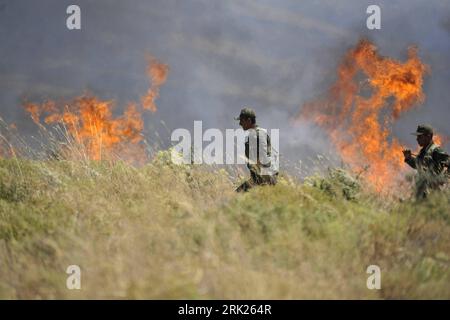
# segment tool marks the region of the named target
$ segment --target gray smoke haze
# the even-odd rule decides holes
[[[146,63],[145,56],[148,52],[171,67],[168,80],[161,88],[157,112],[145,114],[147,138],[151,140],[157,130],[167,146],[171,137],[159,122],[164,121],[170,131],[176,128],[193,129],[193,120],[202,120],[204,129],[212,127],[223,129],[237,127],[233,119],[244,105],[256,109],[259,125],[268,128],[280,128],[281,155],[293,162],[331,151],[325,133],[311,125],[292,127],[288,122],[304,103],[323,94],[336,78],[336,68],[343,54],[363,36],[375,41],[381,54],[404,61],[408,45],[416,44],[423,61],[431,67],[431,74],[425,81],[426,102],[405,114],[395,126],[394,134],[403,142],[415,148],[414,138],[408,134],[414,131],[418,122],[430,123],[442,134],[450,136],[449,116],[450,86],[450,1],[391,0],[387,1],[352,1],[236,0],[219,1],[205,0],[145,0],[119,1],[12,0],[0,2],[0,116],[13,123],[26,135],[34,134],[36,127],[20,105],[23,99],[39,102],[45,99],[71,98],[88,91],[103,99],[116,99],[118,108],[143,96],[149,84],[145,71]],[[81,6],[82,31],[69,31],[66,27],[66,9],[71,3]],[[381,30],[369,31],[366,27],[366,9],[371,3],[381,6]]]

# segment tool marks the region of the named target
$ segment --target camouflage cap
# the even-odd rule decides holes
[[[427,125],[419,125],[417,128],[416,132],[412,133],[412,135],[416,135],[417,136],[425,134],[432,135],[433,135],[433,128],[431,126]]]
[[[234,119],[236,120],[240,120],[242,118],[256,118],[256,115],[254,110],[250,108],[243,108],[241,111],[239,116]]]

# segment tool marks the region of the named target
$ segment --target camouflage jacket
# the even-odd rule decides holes
[[[248,134],[245,140],[245,154],[247,162],[247,166],[252,174],[253,175],[270,175],[274,174],[276,170],[272,168],[273,161],[272,160],[272,149],[270,137],[265,129],[255,126],[257,128],[248,130]]]
[[[419,174],[426,173],[431,176],[438,175],[442,174],[448,167],[449,163],[449,155],[445,152],[437,144],[431,143],[426,147],[422,148],[417,156],[413,156],[409,158],[405,159],[405,162],[413,168],[417,170]]]

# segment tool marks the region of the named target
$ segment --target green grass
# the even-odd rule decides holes
[[[169,163],[167,153],[162,153],[153,161],[140,169],[121,162],[39,161],[8,159],[0,159],[0,299],[140,298],[161,299],[278,299],[329,298],[334,299],[433,298],[450,299],[450,193],[440,193],[421,203],[391,201],[365,191],[362,184],[339,170],[330,171],[327,177],[312,177],[302,184],[283,176],[277,186],[256,188],[245,194],[237,194],[233,191],[238,183],[223,170],[212,170],[199,166],[177,166]],[[67,290],[65,269],[74,263],[82,269],[81,290]],[[368,290],[366,268],[373,263],[381,268],[381,290]]]

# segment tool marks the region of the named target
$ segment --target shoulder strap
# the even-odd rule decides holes
[[[434,143],[431,143],[433,144],[429,147],[428,152],[432,153],[435,152],[436,149],[439,149],[439,146]]]

